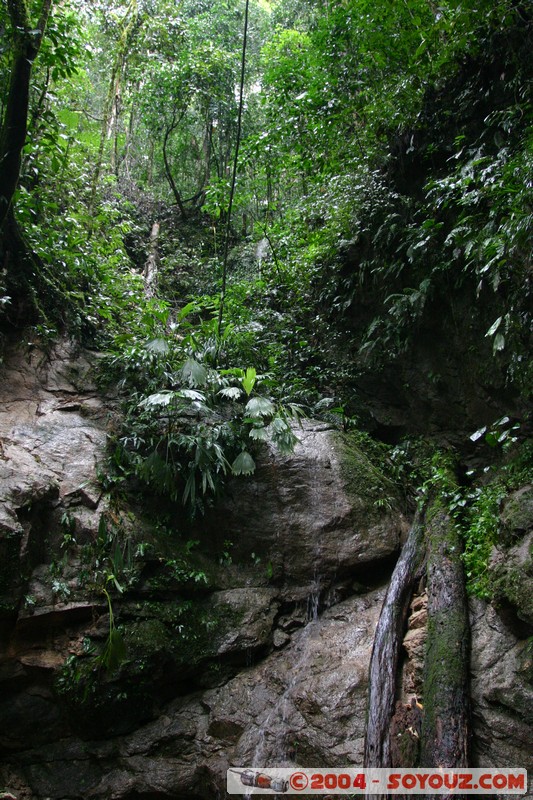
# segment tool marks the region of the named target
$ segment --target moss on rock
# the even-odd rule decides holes
[[[352,431],[343,434],[339,433],[335,434],[335,447],[339,457],[341,477],[347,494],[352,498],[357,498],[368,506],[368,511],[377,515],[381,509],[391,510],[399,501],[398,489],[395,482],[386,474],[392,470],[392,465],[388,457],[388,450],[387,446],[378,442],[365,433],[358,431]]]

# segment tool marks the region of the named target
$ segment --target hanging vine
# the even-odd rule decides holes
[[[228,260],[229,244],[233,201],[235,190],[237,167],[241,136],[245,73],[248,29],[249,0],[246,0],[245,11],[243,41],[241,67],[238,114],[236,145],[235,149],[230,192],[227,215],[222,270],[222,284],[220,296],[218,323],[218,335],[221,335],[224,310],[224,306],[227,282]]]

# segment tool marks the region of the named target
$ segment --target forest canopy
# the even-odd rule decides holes
[[[0,252],[0,307],[4,332],[29,324],[45,339],[64,329],[85,343],[119,352],[165,336],[181,316],[193,327],[219,319],[201,338],[223,337],[213,346],[218,367],[248,366],[268,374],[280,397],[310,406],[321,403],[351,407],[357,376],[402,357],[430,318],[457,302],[479,321],[481,340],[514,392],[525,393],[530,382],[532,171],[531,5],[514,1],[330,0],[138,0],[71,3],[67,0],[0,0]],[[158,292],[147,292],[142,275],[152,246],[159,251]],[[238,140],[231,220],[228,214]],[[159,241],[150,240],[154,224],[162,225]],[[228,276],[222,315],[220,296]]]

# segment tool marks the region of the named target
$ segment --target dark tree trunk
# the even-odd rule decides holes
[[[469,619],[459,536],[454,524],[445,511],[437,507],[433,512],[427,529],[428,565],[427,569],[428,591],[428,635],[426,647],[424,682],[424,712],[421,741],[421,765],[425,767],[438,767],[459,768],[468,766],[469,723],[469,702],[468,679],[469,657]]]
[[[163,142],[163,157],[166,176],[183,219],[187,219],[187,214],[179,191],[174,180],[168,158],[167,150],[168,140],[171,134],[175,129],[177,127],[183,116],[184,111],[177,122],[174,115],[171,125],[166,129]]]
[[[418,512],[393,573],[385,599],[376,631],[373,650],[370,663],[367,730],[365,744],[364,767],[391,767],[389,732],[390,724],[395,705],[396,676],[401,646],[403,640],[409,604],[415,582],[419,579],[423,556],[424,528]]]
[[[364,767],[391,767],[390,727],[394,711],[399,656],[405,629],[406,616],[414,582],[427,569],[428,612],[428,631],[424,670],[423,709],[420,742],[420,766],[456,768],[468,767],[469,713],[468,670],[469,666],[469,618],[459,535],[452,521],[437,498],[428,503],[424,524],[416,518],[392,577],[377,627],[370,668],[368,716],[364,761]]]
[[[13,54],[10,83],[0,137],[0,230],[4,227],[19,180],[22,153],[27,133],[30,85],[33,62],[38,53],[50,11],[52,0],[42,0],[41,13],[37,28],[33,29],[24,0],[8,0],[8,8],[13,30]]]

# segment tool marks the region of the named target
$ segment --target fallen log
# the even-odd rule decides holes
[[[368,768],[373,767],[391,767],[390,744],[390,725],[395,707],[396,675],[410,601],[414,586],[419,577],[423,559],[424,527],[421,518],[422,514],[417,513],[406,542],[393,572],[376,630],[369,674],[368,715],[364,755],[364,766]]]
[[[424,670],[424,712],[421,736],[421,766],[458,768],[468,766],[469,734],[469,695],[468,680],[469,658],[469,619],[460,541],[457,529],[444,508],[440,507],[437,501],[429,511],[427,518],[426,544],[427,550],[428,632]]]

